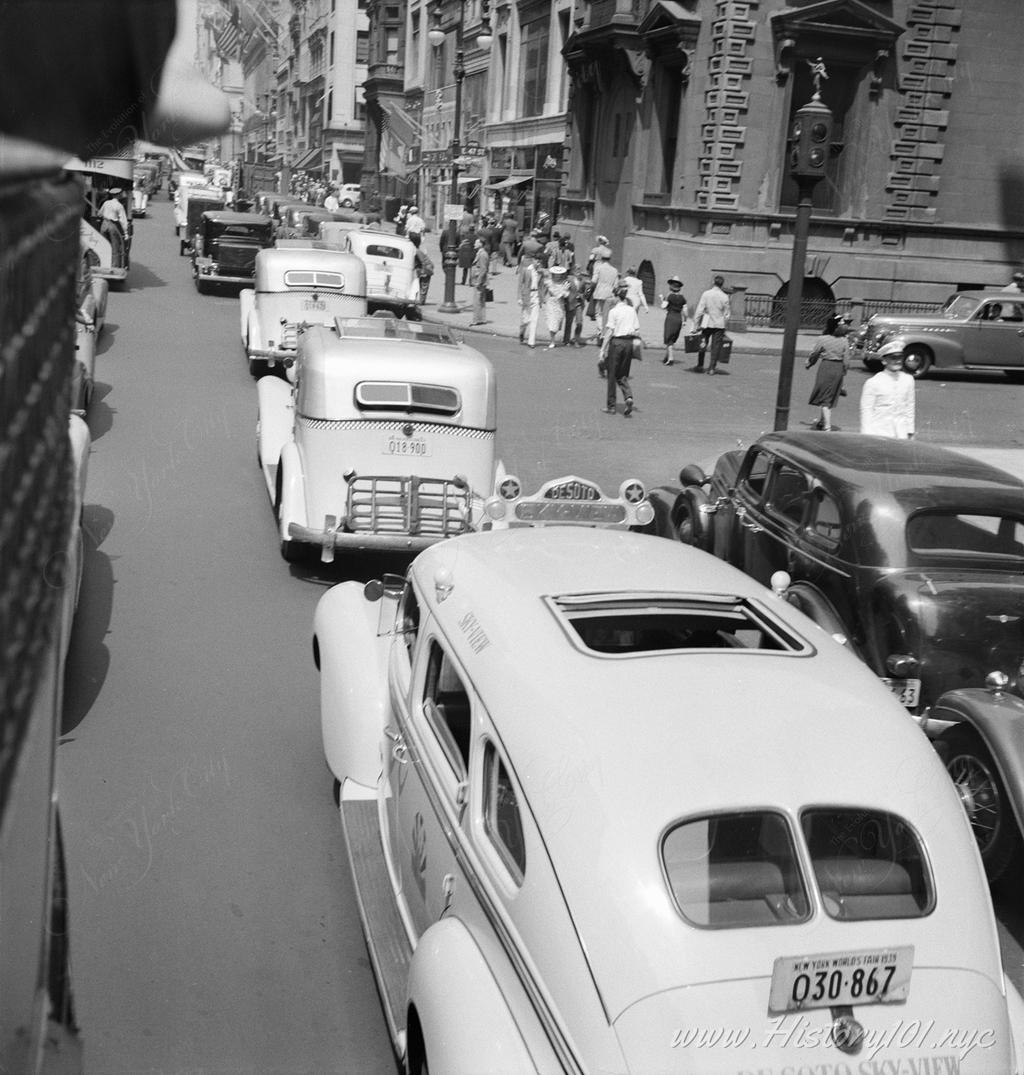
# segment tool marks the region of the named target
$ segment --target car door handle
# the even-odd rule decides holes
[[[746,508],[742,506],[737,506],[735,513],[739,525],[753,533],[757,533],[762,531],[763,527],[749,518],[748,513]]]
[[[384,730],[384,734],[392,743],[391,754],[393,759],[400,764],[405,764],[408,760],[408,748],[401,733],[396,729],[390,726],[386,726]]]

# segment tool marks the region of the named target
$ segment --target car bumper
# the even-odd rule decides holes
[[[434,534],[378,533],[366,531],[352,532],[331,527],[320,529],[289,523],[288,534],[291,540],[321,548],[321,558],[323,562],[332,562],[336,549],[362,550],[381,550],[419,552],[455,534]],[[457,533],[470,532],[466,529]]]

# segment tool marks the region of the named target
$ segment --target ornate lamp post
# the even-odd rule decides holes
[[[461,153],[462,84],[465,76],[464,47],[465,0],[458,0],[459,15],[455,28],[456,49],[453,72],[455,81],[455,112],[450,154],[451,159],[450,202],[454,205],[458,200],[459,160]],[[439,312],[456,313],[461,309],[455,301],[455,281],[457,261],[457,221],[450,219],[447,228],[447,239],[442,258],[445,278],[443,303],[438,307]],[[440,47],[446,39],[446,32],[441,23],[443,0],[436,0],[433,10],[433,25],[428,33],[428,39],[433,46]],[[477,46],[482,49],[489,49],[493,39],[488,17],[489,3],[484,0],[481,11],[481,24],[476,39]]]
[[[820,98],[821,81],[828,78],[824,64],[820,57],[814,62],[810,61],[815,91],[810,102],[796,112],[791,131],[790,170],[800,189],[795,222],[790,277],[779,374],[774,429],[783,430],[788,428],[795,351],[800,319],[808,234],[814,187],[825,175],[831,144],[833,115]]]

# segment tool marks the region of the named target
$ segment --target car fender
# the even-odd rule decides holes
[[[279,461],[281,497],[278,511],[279,519],[279,528],[281,540],[289,540],[288,526],[291,522],[303,526],[308,526],[305,496],[305,478],[301,455],[294,440],[289,440],[283,447]]]
[[[293,440],[293,411],[291,386],[276,376],[261,377],[257,383],[258,421],[258,447],[260,464],[264,471],[271,497],[273,498],[276,476],[276,469],[286,444]]]
[[[255,290],[250,288],[244,288],[239,292],[240,314],[240,329],[243,346],[247,348],[257,345],[252,343],[251,322],[251,317],[255,301]]]
[[[362,583],[350,581],[332,587],[317,604],[314,616],[315,649],[320,664],[320,705],[323,748],[328,767],[342,784],[348,779],[371,788],[378,783],[381,770],[380,745],[384,728],[390,716],[386,660],[393,635],[377,636],[381,613],[381,602],[367,600]]]
[[[674,486],[660,486],[649,491],[648,498],[654,512],[654,518],[647,526],[640,528],[643,532],[675,540],[676,536],[673,524],[673,512],[682,490]]]
[[[1013,1043],[1015,1064],[1014,1069],[1015,1075],[1020,1075],[1024,1070],[1024,999],[1011,980],[1004,976],[1004,983],[1007,1000],[1008,1019]]]
[[[980,688],[963,688],[947,692],[938,699],[929,715],[930,719],[966,725],[974,729],[983,741],[995,764],[1011,802],[1018,827],[1024,833],[1024,700],[1006,692],[995,692]]]
[[[413,956],[408,985],[409,1003],[420,1029],[430,1071],[463,1072],[467,1075],[497,1075],[508,1072],[536,1072],[539,1066],[526,1045],[521,1028],[480,949],[464,923],[455,918],[441,918],[421,936]]]

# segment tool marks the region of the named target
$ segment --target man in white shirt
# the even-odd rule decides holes
[[[324,209],[332,213],[337,213],[340,208],[340,202],[334,189],[331,189],[328,193],[324,200]]]
[[[724,278],[720,275],[715,275],[712,287],[700,296],[694,317],[696,325],[700,328],[702,335],[698,357],[697,370],[703,370],[705,352],[710,351],[708,374],[715,374],[725,334],[726,327],[731,314],[729,295],[724,290]]]
[[[616,414],[616,384],[621,389],[625,402],[624,417],[630,418],[634,408],[634,400],[629,379],[629,375],[636,340],[640,338],[640,324],[636,310],[627,299],[626,288],[620,287],[615,294],[617,301],[608,311],[605,323],[602,353],[607,384],[607,391],[605,413]]]
[[[126,263],[125,251],[129,224],[127,214],[122,204],[117,196],[121,193],[119,188],[114,188],[109,191],[106,199],[99,208],[100,232],[110,243],[112,250],[112,265],[116,267],[124,267]]]
[[[877,355],[884,364],[883,370],[870,377],[863,385],[860,403],[860,433],[904,439],[912,439],[915,431],[915,379],[903,369],[904,354],[902,345],[897,341],[882,346]]]
[[[422,236],[426,226],[426,222],[419,214],[418,206],[414,205],[410,207],[408,215],[405,222],[405,232],[407,237],[418,247],[422,240]]]

